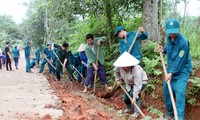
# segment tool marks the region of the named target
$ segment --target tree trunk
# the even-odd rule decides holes
[[[159,40],[158,39],[158,0],[143,0],[143,11],[142,16],[143,20],[142,24],[144,28],[148,33],[150,38],[150,40],[155,41]]]
[[[161,24],[162,20],[162,10],[163,0],[159,0],[159,8],[158,6],[159,10],[159,13],[158,11],[159,16],[158,21],[158,43],[162,45],[163,45],[165,38],[165,31],[164,30],[166,29],[163,29]]]
[[[183,30],[185,30],[185,20],[186,14],[187,6],[189,2],[186,0],[184,0],[184,8],[183,21],[183,25],[182,23]],[[183,31],[183,32],[184,32],[185,31]]]
[[[46,33],[47,37],[46,35],[46,40],[44,44],[48,44],[47,43],[49,39],[49,34],[48,21],[48,9],[46,7],[45,18],[45,23]]]
[[[112,32],[112,15],[111,10],[112,12],[111,8],[112,9],[109,1],[106,1],[106,20],[108,28],[108,32],[107,30],[108,34],[107,36],[108,38],[108,42],[110,47],[112,44],[111,39],[112,41],[112,35],[113,37]]]

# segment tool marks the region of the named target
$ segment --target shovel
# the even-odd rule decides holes
[[[57,55],[54,50],[52,50],[54,54],[62,66],[64,67],[63,63],[61,61]],[[73,78],[69,73],[66,69],[66,71],[67,73],[72,80]]]
[[[56,69],[49,60],[48,58],[44,57],[47,61],[52,67],[53,68],[56,70]]]
[[[141,110],[137,105],[135,102],[134,105],[142,116],[144,119],[145,117],[145,116],[143,112]],[[120,86],[129,98],[131,101],[132,103],[133,100],[129,94],[121,84],[120,85]]]
[[[82,74],[78,71],[76,67],[72,65],[74,69],[81,77],[85,82],[85,79]]]
[[[169,81],[167,81],[167,84],[170,95],[171,100],[174,113],[175,119],[176,120],[178,120],[177,111],[175,103],[174,98],[172,91],[171,86]],[[167,72],[166,67],[164,61],[162,52],[160,52],[160,55],[163,68],[164,72],[165,78],[167,77]]]
[[[96,84],[97,74],[97,70],[95,70],[94,83],[93,90],[95,95],[96,89]],[[98,45],[96,56],[96,65],[98,68],[98,61],[99,53],[100,45]]]

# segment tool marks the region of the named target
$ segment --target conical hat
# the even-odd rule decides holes
[[[77,51],[80,52],[85,51],[85,47],[86,45],[82,43],[81,44],[79,47]]]
[[[137,65],[139,62],[138,60],[127,52],[125,51],[114,63],[113,65],[117,67],[125,67]]]

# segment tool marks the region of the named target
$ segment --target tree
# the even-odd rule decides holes
[[[150,37],[151,40],[156,41],[158,40],[158,31],[159,33],[158,26],[158,2],[160,1],[156,0],[143,0],[143,11],[142,16],[143,20],[142,25],[143,23],[144,28],[148,33]]]
[[[1,35],[0,40],[12,40],[21,39],[21,35],[19,29],[19,28],[12,18],[11,16],[7,15],[0,15],[0,33]]]

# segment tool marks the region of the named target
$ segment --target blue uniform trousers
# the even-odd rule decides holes
[[[184,116],[185,102],[185,96],[187,84],[188,80],[190,75],[189,74],[185,74],[183,73],[176,79],[172,79],[170,83],[171,85],[172,90],[174,97],[174,98],[176,102],[176,106],[179,120],[184,120]],[[164,100],[166,105],[167,110],[167,114],[170,116],[174,116],[174,114],[172,104],[170,97],[169,91],[168,88],[167,84],[164,80],[163,87]]]
[[[19,58],[17,57],[15,58],[14,56],[15,66],[16,67],[18,67],[18,62]]]
[[[31,70],[30,63],[30,59],[26,57],[25,59],[26,61],[26,72],[30,72]]]
[[[81,73],[81,65],[80,64],[78,65],[73,66],[80,72],[78,73],[76,70],[76,77],[79,82],[81,82],[81,78],[82,79],[80,74],[79,73]]]
[[[52,73],[53,72],[52,68],[53,69],[51,65],[49,64],[45,58],[43,58],[42,61],[40,68],[40,71],[38,72],[42,73],[44,69],[45,64],[47,63],[48,64],[49,72]],[[48,59],[48,58],[47,57],[47,59]]]

